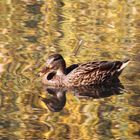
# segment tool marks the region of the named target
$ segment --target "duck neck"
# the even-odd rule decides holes
[[[56,75],[62,76],[65,75],[65,68],[59,68],[56,73]]]
[[[56,71],[56,75],[63,76],[66,74],[66,65],[65,61],[63,61],[60,66],[58,70]]]

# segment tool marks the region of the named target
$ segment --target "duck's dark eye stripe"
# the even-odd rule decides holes
[[[51,73],[49,73],[47,77],[47,80],[51,80],[55,75],[57,73],[53,72]]]

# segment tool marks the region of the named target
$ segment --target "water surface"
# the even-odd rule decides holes
[[[139,34],[140,18],[139,14],[140,8],[140,4],[139,0],[121,0],[123,1],[110,0],[106,1],[102,0],[97,1],[95,0],[59,0],[55,1],[49,0],[1,0],[0,3],[0,77],[1,80],[0,85],[0,139],[18,140],[21,139],[38,139],[61,140],[65,139],[78,140],[139,140],[140,138],[140,85],[140,49]],[[63,55],[68,65],[75,63],[84,62],[94,60],[122,60],[129,57],[132,61],[124,71],[121,77],[121,81],[124,87],[119,94],[115,93],[111,96],[101,98],[85,97],[76,95],[69,90],[65,95],[66,101],[62,108],[56,112],[50,111],[39,96],[45,98],[52,97],[41,84],[40,79],[36,76],[42,67],[47,57],[51,54],[57,52]],[[84,41],[75,56],[74,52],[80,39]]]

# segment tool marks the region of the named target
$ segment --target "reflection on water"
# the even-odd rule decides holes
[[[0,6],[1,10],[0,15],[0,95],[0,139],[41,139],[80,139],[84,140],[97,139],[103,140],[107,139],[130,140],[134,139],[137,140],[140,138],[140,112],[140,93],[140,69],[139,65],[140,60],[139,35],[139,7],[140,3],[139,0],[124,0],[120,1],[112,0],[107,1],[101,0],[97,1],[93,0],[77,0],[73,1],[65,0],[59,0],[55,1],[49,0],[0,0]],[[89,89],[88,95],[86,90],[82,88],[82,92],[78,89],[69,90],[63,94],[47,94],[43,88],[40,81],[36,76],[42,67],[48,55],[54,52],[61,53],[66,60],[67,65],[94,60],[112,60],[130,58],[132,62],[124,71],[121,77],[121,80],[125,88],[118,96],[117,88],[113,88],[113,95],[106,98],[90,99],[97,95],[89,94],[93,92],[98,94],[102,92],[102,87],[99,89]],[[62,110],[59,112],[53,112],[49,111],[45,104],[40,99],[39,94],[43,98],[47,98],[49,103],[52,101],[51,107],[56,103],[60,105],[53,110]],[[79,40],[84,40],[75,57],[73,53]],[[106,92],[110,95],[110,89]],[[60,102],[66,98],[66,102]]]
[[[49,110],[54,112],[58,112],[62,110],[66,103],[66,93],[65,89],[58,89],[48,88],[46,89],[48,93],[52,95],[52,96],[48,98],[44,98],[40,97],[43,102],[45,103]]]
[[[66,103],[66,92],[72,92],[76,97],[86,99],[95,99],[108,97],[113,95],[117,95],[121,94],[121,91],[123,91],[124,87],[119,83],[114,85],[109,85],[91,86],[72,87],[70,88],[58,88],[50,87],[46,87],[46,90],[48,94],[52,95],[52,96],[44,98],[40,96],[41,100],[45,103],[49,110],[54,112],[58,112],[62,110]]]

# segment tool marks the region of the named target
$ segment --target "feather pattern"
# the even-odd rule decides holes
[[[97,61],[89,62],[81,64],[74,64],[66,68],[66,64],[64,59],[63,58],[60,54],[57,54],[50,56],[47,61],[47,65],[46,68],[48,69],[43,69],[42,73],[44,73],[43,79],[42,80],[44,84],[54,86],[63,86],[67,87],[74,86],[82,86],[94,84],[99,84],[107,82],[107,83],[115,81],[119,81],[119,79],[118,78],[122,71],[127,65],[129,62],[129,60],[121,61],[111,61],[113,62],[105,61]],[[59,71],[59,75],[58,73]]]
[[[98,62],[91,62],[83,64],[80,65],[68,74],[67,74],[65,82],[70,84],[69,85],[73,86],[76,85],[80,86],[81,85],[98,84],[102,83],[108,80],[111,80],[118,77],[120,74],[121,73],[117,71],[121,66],[124,63],[120,61],[109,62],[107,61],[102,61]]]

